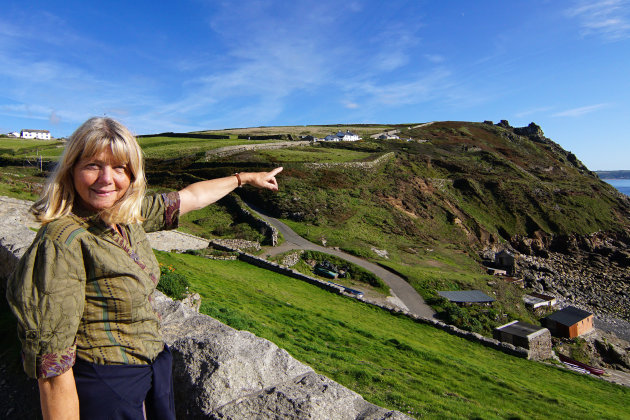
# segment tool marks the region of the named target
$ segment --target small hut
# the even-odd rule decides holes
[[[530,324],[520,321],[513,321],[509,323],[495,328],[492,337],[502,342],[506,342],[524,348],[528,350],[528,359],[533,360],[545,360],[553,357],[554,354],[552,349],[551,334],[548,329]]]
[[[549,329],[554,336],[572,338],[577,337],[590,331],[593,329],[593,314],[578,308],[571,306],[569,306],[561,310],[557,311],[541,320],[542,324]]]
[[[495,254],[495,264],[496,268],[506,271],[507,275],[513,276],[515,272],[515,259],[514,254],[509,251],[505,249]]]
[[[451,302],[455,303],[461,306],[473,304],[473,303],[490,305],[496,300],[479,290],[468,290],[466,291],[438,291],[438,294]]]

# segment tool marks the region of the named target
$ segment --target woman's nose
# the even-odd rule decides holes
[[[111,183],[112,179],[113,179],[112,174],[113,176],[112,168],[109,166],[104,166],[100,169],[99,174],[99,180],[103,183]]]

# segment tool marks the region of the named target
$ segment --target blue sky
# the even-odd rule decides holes
[[[548,137],[574,153],[592,170],[630,169],[630,4],[630,0],[524,1],[367,1],[252,1],[246,0],[110,1],[106,2],[2,0],[0,19],[0,133],[29,128],[50,130],[55,137],[66,136],[91,115],[107,115],[120,120],[138,134],[270,125],[358,123],[418,123],[437,120],[481,121],[506,119],[515,127],[537,122]]]

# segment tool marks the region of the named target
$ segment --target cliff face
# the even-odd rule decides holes
[[[174,301],[157,291],[153,296],[154,306],[161,317],[163,337],[174,355],[174,377],[177,417],[182,419],[221,418],[246,419],[250,418],[267,419],[283,418],[295,419],[404,419],[408,417],[399,412],[388,410],[367,402],[358,394],[315,372],[269,341],[245,331],[237,331],[205,315],[200,314],[181,302]],[[27,219],[25,211],[31,203],[0,197],[0,208],[7,211],[0,215],[0,277],[6,279],[17,261],[34,238],[35,232],[26,227]],[[39,406],[36,382],[28,379],[20,371],[18,358],[9,356],[0,362],[0,370],[3,380],[0,384],[0,392],[6,396],[0,406],[0,418],[38,418]],[[17,346],[13,343],[8,346],[17,352]]]

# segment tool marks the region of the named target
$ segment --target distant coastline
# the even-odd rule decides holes
[[[630,170],[617,170],[613,171],[595,171],[599,178],[605,181],[612,180],[617,180],[630,179]]]

